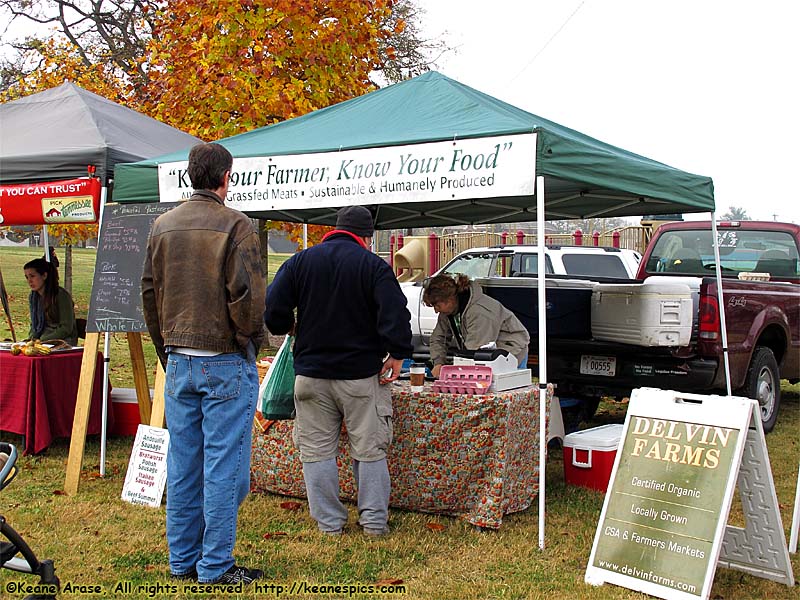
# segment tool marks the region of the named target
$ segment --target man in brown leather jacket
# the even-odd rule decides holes
[[[265,281],[257,232],[243,213],[224,206],[232,165],[232,155],[220,144],[199,144],[190,150],[188,173],[195,191],[189,200],[155,220],[149,240],[141,285],[145,321],[166,372],[165,411],[170,438],[167,460],[167,536],[172,577],[205,583],[248,584],[263,575],[263,571],[236,565],[233,556],[239,506],[249,491],[251,428],[257,399],[258,379],[255,358],[264,335],[263,316]]]

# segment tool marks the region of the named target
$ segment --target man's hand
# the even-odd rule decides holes
[[[438,378],[442,367],[444,365],[438,364],[433,367],[432,372],[433,377]]]
[[[402,359],[397,359],[389,356],[383,364],[379,377],[379,382],[381,385],[389,383],[397,379],[400,373],[402,367],[403,361]]]

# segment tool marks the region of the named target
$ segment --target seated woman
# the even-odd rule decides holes
[[[31,320],[31,328],[27,338],[45,340],[60,339],[72,345],[77,345],[77,329],[72,298],[68,292],[59,286],[58,270],[51,264],[39,257],[23,265],[25,277],[31,290],[29,301]]]
[[[496,300],[484,294],[480,286],[461,273],[455,278],[449,275],[438,275],[427,281],[423,295],[423,302],[438,312],[438,320],[430,338],[430,355],[434,366],[432,372],[435,377],[439,376],[441,368],[445,363],[448,348],[463,350],[476,350],[493,343],[501,350],[505,350],[515,357],[520,368],[527,366],[528,348],[530,337],[525,327],[513,313]]]

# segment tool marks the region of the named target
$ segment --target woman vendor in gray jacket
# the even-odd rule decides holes
[[[434,366],[432,372],[436,378],[445,362],[448,348],[463,350],[476,350],[494,342],[499,350],[506,350],[517,359],[520,368],[527,366],[528,348],[530,337],[528,331],[513,313],[496,300],[484,294],[480,286],[461,273],[455,277],[448,275],[439,275],[427,280],[423,294],[423,302],[438,312],[438,320],[430,338],[430,356]]]

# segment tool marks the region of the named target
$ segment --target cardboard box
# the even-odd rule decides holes
[[[565,480],[568,485],[578,485],[606,493],[623,428],[623,424],[609,424],[568,434],[564,439],[563,456],[565,475]]]

